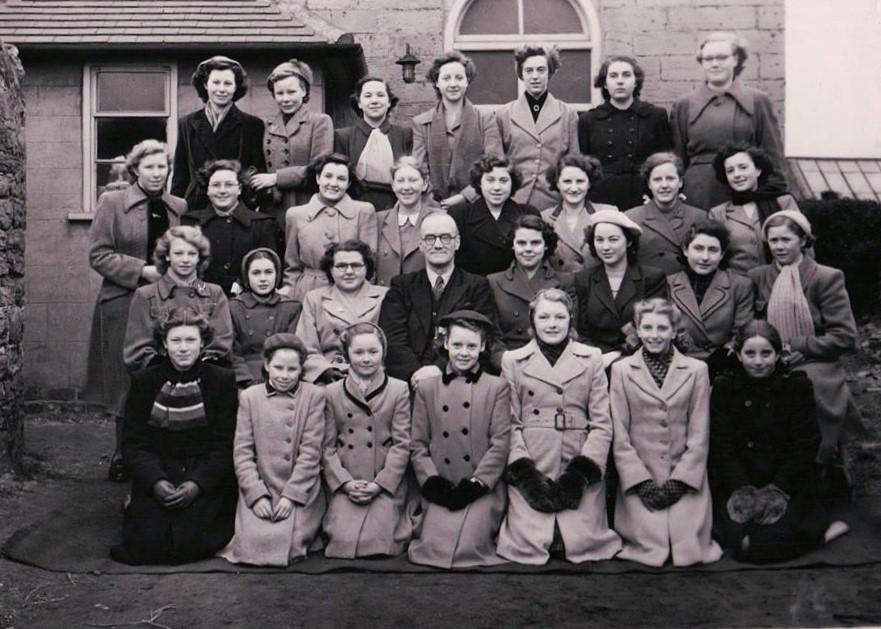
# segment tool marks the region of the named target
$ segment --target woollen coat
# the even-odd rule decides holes
[[[229,370],[197,361],[191,369],[179,373],[167,360],[132,375],[132,385],[127,399],[122,445],[123,459],[132,479],[131,501],[125,511],[123,522],[124,562],[135,564],[176,564],[210,558],[227,543],[232,535],[235,506],[235,481],[232,463],[232,452],[237,402],[234,374]],[[151,417],[156,398],[165,382],[186,383],[198,381],[205,413],[203,425],[174,430],[159,426]],[[187,508],[166,510],[153,493],[153,485],[160,480],[166,480],[177,487],[188,480],[196,483],[201,491]]]
[[[645,184],[640,174],[640,166],[653,153],[673,149],[672,132],[665,109],[637,99],[625,110],[620,110],[606,101],[595,108],[579,115],[578,126],[578,139],[581,153],[598,158],[602,164],[603,178],[590,188],[589,196],[592,200],[613,205],[622,208],[630,208],[640,205],[645,191]]]
[[[612,424],[609,412],[608,384],[599,349],[570,341],[555,364],[551,367],[534,340],[522,348],[506,352],[502,359],[502,374],[511,389],[511,445],[509,463],[525,458],[531,459],[540,473],[556,480],[575,456],[581,455],[593,462],[604,474],[612,437]],[[567,560],[574,563],[610,559],[621,550],[621,542],[617,534],[608,528],[605,480],[585,486],[579,506],[554,513],[539,512],[530,506],[516,487],[509,487],[509,508],[499,536],[497,551],[499,555],[519,563],[541,565],[547,563],[556,525],[564,543]],[[565,425],[565,429],[556,429],[556,425]]]
[[[417,242],[415,247],[406,247],[402,241],[399,223],[399,206],[397,202],[392,208],[377,212],[378,243],[375,254],[376,267],[375,276],[375,283],[380,286],[389,286],[392,277],[405,273],[419,271],[425,269],[425,258]],[[443,211],[440,206],[428,199],[424,199],[416,221],[416,231],[420,231],[423,219],[430,213]]]
[[[229,305],[234,334],[232,361],[239,387],[263,381],[262,369],[264,361],[263,354],[263,343],[270,335],[278,333],[295,333],[302,307],[300,303],[275,291],[266,301],[259,301],[252,292],[247,291],[230,300]]]
[[[410,545],[408,555],[411,562],[445,569],[495,565],[505,561],[495,553],[496,540],[505,512],[507,501],[507,488],[503,477],[508,458],[510,434],[510,402],[508,384],[501,378],[482,372],[475,383],[458,376],[446,385],[440,375],[420,381],[414,401],[411,447],[411,459],[416,478],[421,487],[429,477],[440,476],[456,484],[463,479],[477,478],[491,491],[457,512],[423,499],[423,516],[418,536]]]
[[[707,476],[710,431],[708,367],[704,362],[683,355],[675,350],[663,386],[658,387],[647,366],[641,350],[635,354],[613,364],[610,391],[612,416],[614,423],[614,460],[619,479],[615,511],[615,527],[624,543],[620,558],[658,567],[670,559],[675,567],[718,561],[723,551],[712,539],[712,502]],[[650,511],[633,488],[649,479],[659,486],[671,479],[687,484],[689,489],[676,503],[664,509]]]
[[[257,117],[244,113],[233,103],[215,131],[202,108],[183,117],[178,121],[177,141],[173,162],[171,191],[173,195],[185,198],[189,208],[201,208],[209,205],[205,191],[200,189],[198,173],[207,161],[222,159],[239,160],[243,173],[253,167],[256,172],[266,172],[266,166],[261,142],[264,134],[264,122]]]
[[[282,112],[267,120],[263,140],[263,150],[265,157],[267,172],[276,174],[277,180],[273,192],[272,204],[262,210],[268,212],[277,219],[281,228],[285,228],[285,210],[290,207],[302,205],[309,201],[311,194],[310,189],[315,182],[309,180],[309,163],[333,152],[333,124],[331,118],[326,114],[309,110],[304,104],[285,124]]]
[[[512,197],[514,201],[538,208],[547,208],[560,200],[560,195],[551,190],[545,178],[546,171],[563,155],[579,154],[576,111],[569,105],[548,94],[537,120],[533,120],[525,94],[521,94],[517,99],[506,104],[496,111],[496,120],[505,154],[522,176],[523,184]]]
[[[334,130],[334,151],[348,157],[353,169],[355,169],[362,155],[363,151],[374,128],[361,117],[357,117],[353,125]],[[378,128],[388,139],[392,149],[393,160],[412,153],[413,133],[411,126],[392,124],[386,119]],[[376,210],[386,210],[394,205],[396,198],[389,184],[359,180],[361,190],[357,198],[374,206]]]
[[[325,555],[329,557],[350,558],[378,555],[396,556],[403,553],[412,534],[413,524],[407,499],[409,490],[406,473],[409,465],[410,443],[410,405],[408,383],[386,376],[378,387],[365,395],[347,378],[328,385],[326,389],[327,401],[325,408],[325,436],[322,461],[323,476],[328,495],[328,508],[322,523],[326,540]],[[377,483],[382,489],[369,504],[360,505],[351,501],[343,489],[344,484],[354,480],[363,480]]]
[[[715,351],[731,342],[735,333],[754,318],[754,309],[752,285],[748,278],[719,268],[715,273],[700,304],[698,303],[693,289],[685,270],[668,276],[669,293],[671,302],[678,307],[682,314],[682,326],[688,333],[693,345],[687,354],[698,359],[705,360]]]
[[[839,359],[856,347],[857,330],[842,270],[819,264],[805,255],[797,268],[814,326],[814,335],[792,338],[789,342],[791,350],[804,355],[804,362],[792,366],[797,370],[805,372],[812,381],[821,435],[821,445],[818,460],[822,463],[827,463],[839,444],[849,413],[852,421],[860,423],[859,415],[851,410],[852,404],[845,371]],[[748,274],[753,283],[757,316],[767,316],[767,307],[775,281],[780,273],[774,263],[753,268]]]
[[[515,261],[504,271],[490,275],[488,279],[499,314],[498,324],[501,329],[503,342],[508,349],[515,349],[529,343],[531,326],[529,315],[529,304],[540,289],[559,288],[567,292],[574,301],[576,300],[573,276],[568,273],[556,272],[546,260],[532,278],[528,278],[523,270],[518,267]]]
[[[356,294],[345,297],[336,286],[332,285],[310,291],[305,298],[301,317],[297,325],[297,334],[304,343],[308,354],[304,366],[302,378],[308,382],[314,382],[326,369],[333,368],[343,371],[348,370],[348,363],[342,347],[341,335],[348,326],[361,322],[378,323],[381,306],[388,289],[365,282]]]
[[[610,210],[617,211],[618,207],[611,205],[586,201],[584,211],[579,214],[578,219],[574,227],[570,227],[567,221],[561,203],[541,211],[541,215],[545,222],[553,226],[558,238],[556,250],[549,260],[555,270],[570,273],[576,273],[585,267],[591,268],[600,264],[599,260],[590,254],[589,247],[586,240],[586,230],[590,224],[590,216],[597,211]]]
[[[307,291],[330,284],[328,278],[320,268],[320,261],[329,245],[352,239],[362,241],[376,251],[377,225],[375,211],[371,204],[353,200],[347,194],[333,207],[324,204],[316,193],[307,204],[290,208],[286,211],[286,248],[284,258],[284,287],[289,289],[289,295],[302,302]]]
[[[322,547],[318,534],[325,507],[325,499],[320,480],[320,465],[325,426],[324,422],[325,392],[322,387],[300,382],[293,394],[271,391],[265,383],[253,385],[240,394],[233,458],[239,489],[235,520],[235,537],[219,555],[231,562],[267,566],[287,566],[293,561],[304,558],[309,550],[318,550]],[[273,510],[283,496],[295,504],[289,518],[274,522],[260,518],[253,511],[254,504],[261,498],[269,498]]]
[[[151,248],[148,242],[148,197],[137,184],[120,190],[108,191],[100,195],[89,235],[89,265],[103,277],[93,314],[89,350],[89,368],[86,398],[103,402],[107,410],[120,417],[124,414],[125,396],[129,386],[129,379],[123,364],[122,350],[129,308],[135,289],[144,284],[140,276],[143,267],[154,263],[146,259]],[[169,226],[177,226],[187,207],[184,200],[163,192],[162,200],[166,207]]]
[[[593,268],[586,268],[575,275],[575,288],[578,304],[577,330],[581,341],[599,348],[604,352],[620,350],[624,344],[628,333],[633,330],[633,309],[636,302],[655,297],[667,298],[667,284],[665,275],[662,271],[653,267],[629,263],[617,294],[614,298],[603,264]]]
[[[468,203],[473,203],[480,194],[469,182],[469,172],[474,163],[484,155],[505,156],[494,112],[479,111],[466,96],[463,101],[460,124],[453,134],[454,139],[450,142],[450,133],[446,127],[444,104],[441,100],[434,108],[413,117],[413,156],[428,166],[432,192],[441,200],[460,193]]]
[[[709,218],[723,224],[728,228],[730,236],[729,247],[729,266],[731,270],[744,275],[751,269],[771,262],[763,236],[761,227],[762,221],[757,211],[755,219],[751,219],[746,213],[743,207],[728,201],[710,209]],[[781,210],[791,210],[800,211],[795,199],[789,194],[777,197]]]
[[[694,223],[707,218],[706,211],[693,207],[678,200],[673,208],[667,213],[662,212],[653,200],[648,203],[626,210],[625,215],[643,228],[643,234],[640,239],[637,261],[640,265],[658,268],[668,275],[684,270],[684,264],[679,261],[683,240]]]
[[[689,204],[707,210],[732,198],[730,188],[716,179],[712,164],[716,154],[729,142],[743,142],[763,149],[774,165],[774,180],[784,184],[785,164],[782,137],[773,104],[765,93],[742,84],[741,80],[735,79],[731,86],[721,94],[716,94],[705,84],[679,99],[673,106],[671,114],[675,150],[686,166],[683,191]]]
[[[166,317],[172,309],[186,309],[206,316],[213,331],[212,339],[202,350],[202,358],[221,363],[228,363],[231,359],[233,340],[233,330],[228,301],[220,286],[197,279],[189,286],[179,286],[165,273],[157,282],[137,288],[131,302],[123,347],[123,363],[130,372],[144,368],[157,358],[161,348],[157,346],[153,333],[156,322]]]
[[[526,215],[540,216],[536,209],[528,205],[519,204],[509,199],[504,204],[497,220],[491,214],[483,197],[465,207],[450,209],[449,214],[457,224],[460,240],[460,245],[456,253],[456,265],[471,273],[484,276],[505,270],[513,260],[512,237],[516,220],[521,216]]]

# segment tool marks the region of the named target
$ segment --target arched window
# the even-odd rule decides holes
[[[591,85],[599,64],[599,32],[596,12],[590,0],[457,0],[451,9],[446,35],[446,48],[459,50],[473,58],[478,68],[477,77],[469,89],[469,98],[477,104],[496,105],[515,99],[522,89],[516,76],[512,52],[521,45],[529,43],[555,44],[560,49],[563,65],[550,84],[551,93],[576,107],[587,108],[600,97]]]

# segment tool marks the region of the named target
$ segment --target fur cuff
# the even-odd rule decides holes
[[[453,483],[447,479],[438,475],[428,477],[422,487],[422,494],[425,499],[435,504],[449,508],[454,487]]]
[[[588,458],[581,455],[577,455],[568,463],[565,472],[573,472],[579,474],[587,484],[598,482],[602,479],[602,472],[598,465]]]
[[[568,468],[557,480],[559,491],[561,509],[577,509],[580,503],[586,483],[585,480],[579,472],[570,471]]]
[[[462,509],[478,499],[489,493],[488,488],[479,482],[467,478],[461,480],[456,486],[451,495],[450,510],[457,511]]]
[[[546,476],[537,470],[534,463],[531,459],[524,457],[513,462],[507,469],[507,478],[509,483],[518,489],[528,504],[535,510],[546,513],[554,513],[564,508],[561,504],[561,499],[558,485]]]

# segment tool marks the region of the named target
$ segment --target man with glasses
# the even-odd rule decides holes
[[[446,314],[459,310],[476,310],[493,321],[499,320],[489,283],[486,278],[468,273],[455,267],[455,254],[461,243],[455,221],[445,213],[434,213],[425,217],[420,228],[420,247],[426,262],[425,270],[402,274],[392,278],[389,290],[382,305],[379,322],[388,339],[386,362],[389,375],[409,382],[414,389],[420,380],[428,376],[441,375],[441,368],[445,361],[438,351],[442,344],[438,331],[437,321]],[[494,353],[500,354],[503,348],[499,345]],[[496,329],[494,335],[497,340],[501,336]]]

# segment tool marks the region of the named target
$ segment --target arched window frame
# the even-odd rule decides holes
[[[568,0],[581,20],[583,30],[589,34],[589,40],[585,42],[582,36],[576,34],[502,35],[458,35],[462,20],[473,3],[482,0],[454,0],[448,14],[444,36],[445,50],[462,50],[466,52],[470,50],[511,51],[524,44],[531,43],[542,43],[555,44],[559,50],[590,50],[591,66],[589,75],[585,77],[590,89],[592,102],[570,102],[569,104],[580,110],[588,110],[603,102],[601,91],[591,86],[602,62],[601,39],[598,14],[591,0]],[[518,23],[523,24],[522,0],[518,0]],[[524,86],[518,78],[518,94],[522,93]],[[495,105],[483,105],[479,106],[493,109],[505,103],[499,103]]]

